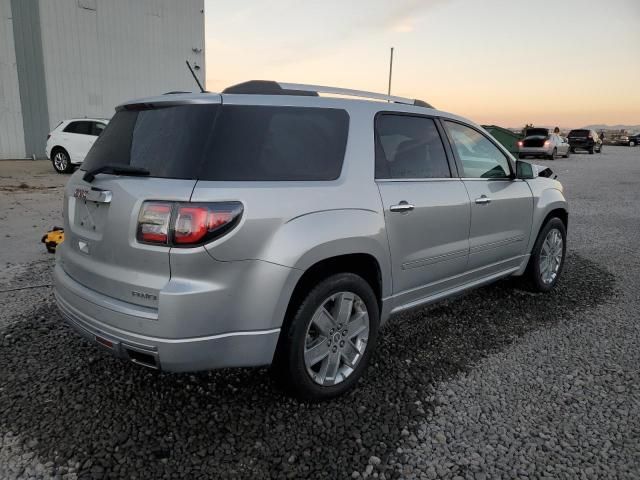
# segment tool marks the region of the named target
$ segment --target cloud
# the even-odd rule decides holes
[[[251,50],[264,65],[285,65],[305,59],[330,54],[338,49],[345,48],[346,44],[357,39],[387,32],[408,33],[414,31],[416,23],[429,10],[451,1],[451,0],[355,0],[346,2],[344,0],[326,0],[322,2],[300,2],[299,0],[275,0],[270,2],[243,2],[241,8],[234,4],[216,4],[215,8],[205,10],[208,16],[210,11],[213,18],[211,33],[207,33],[207,42],[233,34],[235,38],[237,31],[252,32],[253,35],[244,35],[242,46],[236,44],[235,49],[246,48]],[[214,7],[213,2],[207,4],[207,7]]]

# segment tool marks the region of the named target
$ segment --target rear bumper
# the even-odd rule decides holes
[[[144,334],[144,326],[150,322],[159,322],[143,308],[137,313],[135,305],[125,314],[121,308],[110,309],[108,304],[96,300],[100,295],[73,281],[60,265],[56,265],[54,273],[55,298],[58,306],[66,321],[82,336],[110,352],[114,356],[153,368],[176,372],[206,370],[217,368],[255,366],[269,365],[272,361],[281,328],[272,328],[223,332],[210,335],[184,338],[165,338]],[[123,321],[132,326],[130,330],[114,326],[112,319],[116,320],[119,326]],[[174,320],[181,323],[188,322],[188,318],[184,317]]]
[[[524,156],[546,156],[551,155],[553,151],[553,147],[523,147],[525,146],[519,148],[519,155]]]

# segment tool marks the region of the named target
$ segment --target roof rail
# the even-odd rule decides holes
[[[426,102],[420,100],[403,97],[382,94],[373,92],[349,89],[325,86],[289,83],[278,83],[284,89],[292,90],[309,91],[320,93],[324,93],[373,99],[409,105],[424,106],[428,108],[434,108]]]
[[[372,99],[386,101],[395,103],[419,106],[429,108],[434,108],[429,104],[421,100],[364,91],[317,85],[289,83],[258,80],[247,81],[224,89],[222,93],[243,94],[289,95],[307,95],[318,96],[319,93],[323,93]]]

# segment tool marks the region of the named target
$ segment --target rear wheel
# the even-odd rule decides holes
[[[554,217],[547,221],[539,233],[530,258],[525,277],[530,288],[535,291],[542,292],[547,292],[554,288],[559,279],[563,269],[566,252],[566,228],[561,219]]]
[[[287,390],[303,400],[314,401],[326,400],[340,395],[352,388],[365,371],[376,342],[379,323],[378,303],[371,287],[362,277],[351,273],[341,273],[330,276],[316,285],[306,296],[291,319],[283,328],[272,370],[277,381]]]
[[[589,148],[588,151],[589,154],[591,155],[595,154],[594,153],[595,146],[594,148],[593,146]]]
[[[634,147],[636,145],[635,140],[634,142],[633,140],[629,142],[629,146],[632,147]]]
[[[67,152],[62,148],[55,148],[52,153],[52,162],[54,169],[60,174],[72,172],[73,166],[70,161],[70,158]]]
[[[563,156],[563,158],[569,158],[570,154],[570,149],[567,149],[566,153]]]

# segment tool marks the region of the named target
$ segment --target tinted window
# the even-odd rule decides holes
[[[105,124],[98,122],[92,122],[92,126],[91,135],[95,136],[99,136],[105,128],[106,126]]]
[[[446,178],[451,176],[444,148],[439,133],[433,120],[428,118],[393,114],[383,114],[376,117],[376,178]]]
[[[589,130],[584,130],[580,129],[582,130],[573,130],[569,132],[569,136],[574,137],[586,137],[590,134]]]
[[[76,122],[72,122],[64,128],[64,132],[69,133],[81,134],[88,135],[91,133],[91,126],[92,122],[84,121],[78,121]]]
[[[121,110],[116,113],[101,135],[97,139],[83,163],[82,170],[91,170],[106,164],[124,164],[148,169],[151,176],[170,178],[196,178],[206,143],[211,133],[218,108],[218,105],[180,105],[171,107],[140,110]]]
[[[344,110],[313,108],[253,106],[224,106],[217,120],[215,131],[206,153],[200,178],[208,180],[332,180],[338,178],[342,168],[348,132],[348,115]]]
[[[467,178],[503,178],[510,176],[510,169],[507,157],[486,137],[474,129],[454,122],[445,121],[453,145],[461,161],[463,168],[463,176]]]
[[[348,130],[348,115],[342,110],[311,108],[252,106],[179,105],[160,108],[118,111],[94,144],[83,164],[83,170],[90,170],[106,164],[118,163],[149,169],[151,176],[173,178],[196,178],[205,180],[329,180],[339,177],[345,152]]]

